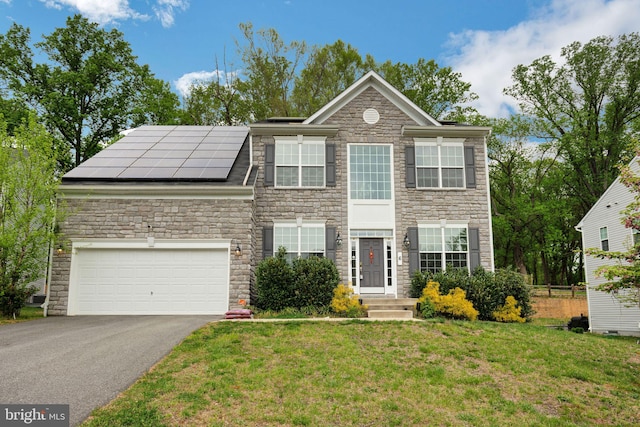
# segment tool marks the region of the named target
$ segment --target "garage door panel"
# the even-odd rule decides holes
[[[74,295],[69,314],[223,314],[228,308],[228,286],[229,278],[227,250],[211,249],[158,249],[154,248],[136,249],[83,249],[77,249],[75,274],[70,287],[70,296]]]

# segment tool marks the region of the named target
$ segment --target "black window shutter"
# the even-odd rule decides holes
[[[475,151],[473,146],[465,146],[464,149],[465,175],[466,184],[466,188],[476,188],[476,176],[475,155]]]
[[[336,227],[325,227],[325,256],[335,262],[336,262]]]
[[[270,227],[263,227],[263,240],[262,244],[263,250],[263,259],[265,259],[274,256],[274,230],[272,226]]]
[[[419,235],[417,227],[409,227],[407,230],[407,235],[410,242],[409,249],[408,248],[409,256],[409,275],[412,276],[415,271],[420,269],[419,248]]]
[[[331,187],[336,186],[336,144],[325,144],[325,154],[326,176],[326,186]]]
[[[479,228],[468,228],[469,236],[469,248],[470,268],[470,272],[473,272],[477,267],[481,265],[480,252],[480,247]]]
[[[264,183],[265,186],[274,186],[275,166],[275,144],[265,144],[265,155],[264,166],[265,170]]]
[[[406,146],[405,149],[405,159],[406,181],[406,188],[416,188],[416,180],[415,157],[415,146]]]

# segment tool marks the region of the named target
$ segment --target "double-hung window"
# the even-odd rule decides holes
[[[449,142],[443,142],[436,139],[425,139],[421,140],[416,140],[415,151],[416,183],[418,188],[465,188],[465,169],[464,146],[462,141],[458,142],[453,141]]]
[[[276,224],[274,227],[274,253],[276,253],[279,247],[284,247],[287,251],[287,258],[291,261],[296,258],[308,258],[312,256],[322,257],[325,256],[325,228],[323,224],[317,224],[311,223],[299,225],[295,223],[286,223],[284,224]]]
[[[609,242],[608,231],[607,227],[601,227],[600,230],[600,235],[601,249],[604,251],[609,251]]]
[[[420,227],[418,231],[419,235],[420,270],[424,272],[429,271],[433,273],[439,272],[451,267],[456,268],[468,268],[468,253],[469,249],[467,228],[455,225],[443,227],[439,226],[427,227]]]
[[[283,137],[277,137],[275,147],[275,185],[278,187],[323,187],[325,184],[325,137],[312,137],[299,135],[301,136]]]

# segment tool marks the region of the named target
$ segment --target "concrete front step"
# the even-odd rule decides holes
[[[409,310],[368,310],[368,317],[375,319],[413,319],[413,311]]]
[[[411,298],[399,298],[377,297],[366,297],[362,299],[362,303],[368,306],[368,318],[378,318],[382,319],[395,318],[403,319],[404,318],[413,318],[413,315],[417,299]]]

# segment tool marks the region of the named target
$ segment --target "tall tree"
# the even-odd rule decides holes
[[[332,44],[319,47],[313,46],[300,74],[295,80],[295,86],[293,90],[291,99],[297,115],[304,116],[311,115],[332,100],[363,75],[370,70],[375,69],[376,65],[374,59],[368,54],[364,60],[354,47],[339,40]]]
[[[251,118],[256,121],[275,116],[290,117],[292,112],[290,97],[298,68],[307,50],[306,43],[294,41],[286,46],[275,29],[262,29],[255,32],[251,23],[244,23],[239,25],[247,44],[243,46],[238,45],[244,63],[245,77],[241,89],[252,108]]]
[[[450,67],[441,67],[433,60],[425,60],[421,58],[414,64],[392,63],[388,60],[378,68],[387,81],[415,103],[419,107],[436,119],[443,120],[465,121],[469,116],[477,114],[476,110],[467,104],[479,97],[471,89],[471,84],[462,80],[462,74],[453,71]]]
[[[243,85],[236,72],[228,72],[225,60],[224,69],[221,71],[216,60],[216,76],[206,81],[198,81],[191,85],[189,94],[184,99],[184,109],[183,124],[198,125],[236,125],[250,122],[250,104],[241,91]]]
[[[529,65],[518,65],[513,72],[514,85],[505,89],[505,93],[518,100],[523,113],[535,119],[536,136],[553,142],[559,156],[568,167],[565,183],[575,200],[579,215],[584,216],[617,175],[616,164],[629,162],[632,151],[630,141],[630,129],[640,116],[640,37],[637,32],[617,37],[598,37],[585,44],[575,42],[562,49],[563,63],[557,64],[548,55],[535,60]]]
[[[139,103],[148,101],[147,109],[151,111],[164,111],[167,102],[177,101],[177,96],[169,94],[168,87],[157,83],[147,66],[139,66],[128,42],[124,40],[123,34],[115,29],[108,31],[78,15],[67,18],[66,27],[56,29],[34,45],[47,58],[47,62],[36,63],[30,44],[30,30],[14,23],[5,35],[0,35],[0,78],[4,79],[13,95],[26,100],[34,107],[54,136],[66,144],[68,152],[72,154],[71,165],[60,165],[63,169],[77,165],[97,152],[120,131],[134,125],[134,112],[138,112],[137,118],[141,120]],[[158,106],[157,100],[163,100]]]
[[[28,284],[44,275],[43,260],[46,260],[48,244],[51,240],[55,213],[55,193],[57,184],[54,173],[55,161],[51,150],[52,144],[51,137],[42,126],[37,123],[32,115],[27,122],[15,129],[14,135],[8,135],[5,122],[0,120],[0,311],[5,315],[16,315],[32,291],[28,289]]]

